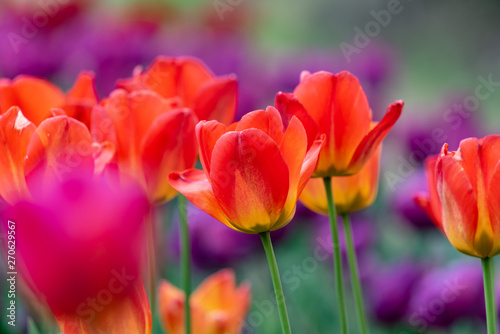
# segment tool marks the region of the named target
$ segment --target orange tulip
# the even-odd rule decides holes
[[[90,120],[91,110],[98,100],[94,85],[94,76],[86,72],[82,72],[77,79],[72,89],[66,95],[56,86],[46,80],[27,76],[19,76],[11,81],[7,79],[0,79],[0,114],[3,114],[13,106],[18,106],[28,120],[37,126],[44,120],[54,115],[67,115],[82,122],[88,127],[90,127]]]
[[[129,93],[119,88],[93,110],[92,131],[94,138],[98,141],[109,141],[115,144],[117,150],[115,160],[122,179],[132,178],[140,182],[148,192],[150,199],[155,202],[168,201],[178,193],[168,184],[168,174],[174,171],[181,171],[194,166],[197,156],[197,147],[195,133],[196,118],[189,109],[181,109],[171,105],[170,101],[163,98],[155,92],[142,90]]]
[[[371,205],[376,198],[378,187],[379,170],[381,151],[381,146],[379,146],[376,151],[370,158],[364,167],[357,174],[350,176],[336,177],[332,177],[332,190],[337,213],[342,215],[363,209]],[[319,178],[311,178],[307,184],[299,199],[304,205],[313,211],[321,214],[328,215],[328,204],[323,180]]]
[[[319,72],[312,74],[304,71],[301,76],[301,81],[292,94],[288,93],[278,93],[276,100],[276,106],[281,112],[289,117],[295,116],[299,118],[304,125],[309,137],[316,132],[326,134],[325,146],[321,152],[313,177],[349,176],[359,172],[381,143],[384,138],[400,116],[403,105],[403,101],[397,101],[389,106],[386,114],[380,123],[372,122],[372,115],[365,94],[356,77],[348,72],[341,72],[335,75],[327,72]]]
[[[143,72],[139,69],[135,71],[132,78],[121,80],[117,86],[130,92],[140,90],[151,90],[169,100],[171,104],[179,108],[191,108],[199,120],[216,120],[225,124],[230,124],[234,119],[236,110],[237,92],[237,85],[235,76],[215,77],[203,63],[193,58],[176,58],[158,57],[148,69]]]
[[[55,180],[60,181],[79,175],[91,175],[102,171],[113,155],[113,147],[107,143],[101,144],[93,143],[88,128],[82,123],[66,116],[56,116],[45,120],[37,127],[25,117],[18,107],[13,107],[0,116],[0,197],[12,204],[23,198],[30,197],[30,193]]]
[[[442,225],[441,212],[441,202],[437,190],[436,180],[435,173],[436,165],[439,155],[429,156],[425,161],[425,168],[428,182],[429,194],[419,194],[415,195],[414,200],[416,204],[422,208],[437,227],[442,231],[443,229]]]
[[[189,199],[193,204],[233,229],[247,233],[259,233],[278,229],[288,224],[294,215],[297,200],[314,170],[324,138],[318,139],[308,148],[306,132],[301,122],[294,116],[284,132],[282,120],[277,110],[271,106],[267,110],[254,111],[244,116],[241,121],[228,127],[216,121],[202,121],[195,127],[200,149],[200,158],[204,171],[192,169],[179,173],[172,173],[169,177],[170,184]]]
[[[192,294],[190,300],[190,305],[192,317],[192,332],[198,334],[239,334],[250,305],[251,294],[249,285],[244,283],[237,287],[236,285],[234,272],[229,269],[225,269],[207,278]],[[184,307],[185,299],[184,292],[178,289],[165,280],[159,285],[158,297],[160,318],[164,327],[171,334],[185,334],[184,313]]]
[[[500,164],[500,135],[491,135],[478,140],[477,138],[469,138],[462,141],[457,152],[448,152],[448,144],[444,145],[436,164],[435,175],[437,193],[442,205],[442,225],[444,232],[452,245],[458,250],[468,255],[483,258],[492,257],[500,253],[500,202]]]

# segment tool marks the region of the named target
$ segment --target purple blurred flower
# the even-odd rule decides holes
[[[398,184],[395,190],[392,194],[391,202],[394,210],[409,222],[418,228],[430,228],[434,230],[435,226],[426,213],[421,208],[417,206],[414,200],[414,195],[421,192],[428,193],[427,177],[423,168],[417,168],[416,171],[402,182]]]
[[[360,216],[351,215],[351,223],[353,236],[354,246],[357,255],[360,263],[360,267],[362,266],[362,260],[363,256],[373,243],[374,237],[374,231],[373,222],[370,221]],[[333,251],[332,240],[329,219],[327,216],[317,215],[317,218],[313,220],[316,227],[315,235],[313,242],[315,247],[319,246],[327,252],[331,256]],[[344,264],[347,260],[347,251],[344,230],[340,217],[338,221],[340,234],[340,245]],[[360,269],[360,274],[362,274],[361,267]]]
[[[465,117],[457,110],[464,110],[463,102],[464,96],[446,98],[442,107],[431,114],[422,121],[411,117],[405,118],[396,131],[396,135],[404,141],[408,153],[407,160],[412,164],[423,162],[427,156],[439,153],[444,143],[448,143],[451,150],[456,149],[462,139],[469,137],[481,137],[483,134],[481,130],[479,112],[469,113],[469,116]],[[411,115],[411,110],[406,114]]]
[[[150,63],[159,53],[158,42],[157,38],[159,26],[155,29],[150,25],[145,25],[139,21],[121,21],[117,18],[104,15],[91,15],[87,13],[70,17],[61,24],[54,26],[44,26],[39,28],[27,37],[23,33],[23,18],[7,13],[0,16],[0,35],[7,37],[0,39],[0,74],[5,77],[12,78],[20,74],[27,74],[51,79],[60,82],[64,86],[65,81],[76,76],[83,69],[97,72],[96,83],[97,89],[101,96],[107,95],[115,86],[117,79],[130,76],[136,65]],[[13,40],[12,33],[20,38]]]
[[[422,273],[422,267],[410,259],[406,261],[402,261],[396,264],[384,267],[379,266],[371,272],[369,277],[366,280],[365,289],[373,315],[382,322],[393,323],[400,321],[407,314],[409,300],[412,294],[412,292]]]
[[[457,319],[484,317],[485,309],[482,272],[479,261],[473,261],[466,259],[456,261],[443,268],[434,269],[425,274],[415,288],[409,304],[409,308],[407,313],[410,324],[415,326],[418,330],[422,331],[431,326],[447,327],[454,323]]]
[[[194,264],[201,268],[208,269],[217,269],[233,265],[253,253],[253,252],[262,248],[260,239],[257,235],[241,233],[230,228],[204,212],[189,203],[187,206],[188,222],[191,240],[191,247],[192,257]],[[169,250],[177,254],[179,253],[179,238],[178,221],[176,221],[176,225],[173,230],[172,239]],[[278,242],[286,233],[285,229],[281,229],[270,233],[274,243]]]

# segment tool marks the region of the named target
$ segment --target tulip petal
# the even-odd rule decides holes
[[[74,119],[64,116],[56,116],[48,119],[42,122],[35,132],[31,140],[27,150],[27,154],[24,164],[24,168],[26,175],[26,181],[30,190],[32,190],[48,182],[59,181],[77,176],[90,175],[94,172],[94,165],[92,143],[89,131],[84,124]]]
[[[95,87],[95,78],[93,74],[88,72],[84,72],[80,73],[75,82],[72,88],[68,92],[66,97],[70,100],[84,100],[95,104],[98,102],[98,98],[97,93]]]
[[[325,188],[322,178],[312,178],[309,179],[300,195],[300,201],[309,209],[319,214],[328,215],[328,206]]]
[[[196,162],[197,154],[197,146],[195,132],[195,117],[189,109],[181,109],[162,114],[153,123],[143,139],[141,147],[142,167],[150,194],[153,201],[158,202],[163,202],[171,199],[176,195],[176,191],[168,184],[168,176],[171,172],[184,170],[193,167]]]
[[[237,94],[237,83],[234,76],[217,78],[212,81],[210,81],[201,87],[192,105],[192,109],[197,116],[199,120],[216,120],[224,124],[229,125],[234,119],[236,114]]]
[[[62,334],[150,334],[152,327],[152,317],[149,302],[141,279],[138,279],[135,283],[133,288],[125,298],[115,301],[106,306],[97,305],[104,310],[99,313],[93,311],[95,310],[89,307],[77,315],[55,315]]]
[[[288,218],[293,211],[297,201],[302,167],[306,155],[307,145],[307,134],[302,124],[297,117],[293,117],[284,135],[280,146],[280,150],[289,170],[289,190],[286,202],[281,216],[284,218]],[[281,224],[282,219],[277,224]]]
[[[484,178],[484,182],[486,186],[493,186],[491,180],[493,176],[497,170],[500,159],[500,135],[490,135],[483,138],[479,141],[480,149],[481,168],[483,172]]]
[[[324,172],[332,169],[331,164],[335,162],[335,170],[342,171],[349,167],[349,163],[358,145],[370,128],[371,114],[367,100],[363,90],[356,77],[348,72],[341,72],[336,75],[325,72],[318,72],[313,74],[304,76],[294,92],[295,95],[315,121],[318,127],[318,132],[327,134],[327,142],[321,156],[319,169]]]
[[[442,204],[442,210],[443,230],[453,246],[460,251],[466,254],[474,256],[480,256],[473,247],[474,243],[474,238],[476,231],[478,214],[477,199],[473,188],[459,161],[450,155],[446,155],[439,158],[437,165],[437,188]]]
[[[459,161],[461,166],[469,181],[476,196],[478,195],[478,187],[481,180],[478,177],[478,172],[481,167],[481,158],[479,154],[480,148],[480,141],[476,138],[468,138],[461,141],[459,148],[457,152],[453,153],[455,159]]]
[[[236,279],[233,271],[229,269],[223,269],[204,280],[201,284],[191,296],[191,302],[196,304],[207,310],[216,310],[231,311],[233,307],[232,303],[228,303],[228,301],[235,301],[236,283]]]
[[[444,232],[443,229],[441,215],[442,210],[441,207],[441,202],[437,191],[436,176],[436,166],[438,158],[438,154],[434,156],[428,157],[425,161],[425,167],[427,178],[428,184],[429,194],[417,194],[414,198],[415,203],[426,212],[428,216],[438,228],[440,231]]]
[[[314,141],[312,146],[309,149],[305,157],[304,162],[301,169],[299,185],[298,194],[299,196],[314,172],[315,168],[318,163],[320,153],[323,148],[325,144],[326,136],[327,135],[323,134],[318,139]]]
[[[171,106],[167,101],[157,94],[151,91],[135,91],[130,94],[123,90],[116,90],[110,95],[109,99],[105,101],[104,106],[107,114],[112,121],[117,141],[117,158],[125,167],[125,174],[140,175],[140,151],[141,143],[149,128],[155,119],[162,114],[171,110]]]
[[[158,57],[144,73],[137,74],[134,78],[120,81],[117,86],[131,91],[144,89],[151,90],[157,93],[167,99],[175,97],[180,97],[182,103],[176,107],[192,107],[197,94],[204,83],[213,78],[213,76],[203,64],[194,58],[178,58]]]
[[[35,131],[35,126],[24,117],[21,111],[18,107],[12,107],[7,112],[0,116],[0,197],[11,204],[22,198],[30,195],[26,184],[23,166],[23,162],[26,155],[29,143]]]
[[[243,283],[237,289],[235,275],[233,270],[229,269],[224,269],[207,278],[196,290],[191,297],[191,304],[207,315],[204,325],[205,330],[211,329],[216,331],[206,331],[209,333],[237,333],[239,328],[242,324],[250,303],[250,285]],[[216,330],[223,330],[222,332]]]
[[[226,126],[218,121],[212,120],[214,121],[200,121],[196,126],[196,134],[198,142],[199,148],[200,161],[207,176],[208,179],[210,175],[210,168],[212,153],[214,147],[217,141],[226,131]]]
[[[276,144],[280,144],[282,140],[283,136],[283,123],[280,115],[278,111],[273,107],[269,107],[265,110],[258,110],[250,112],[243,116],[236,127],[236,131],[241,131],[253,128],[261,130],[274,140]]]
[[[495,170],[491,173],[489,186],[488,186],[486,195],[488,208],[489,218],[491,222],[494,243],[491,251],[488,257],[492,257],[500,253],[500,214],[499,210],[500,206],[500,187],[498,186],[500,183],[500,161],[498,161]]]
[[[377,148],[400,116],[404,105],[403,101],[397,101],[390,105],[385,116],[363,139],[359,144],[350,162],[349,167],[350,175],[359,171]]]
[[[333,95],[337,79],[335,75],[325,72],[318,72],[303,77],[300,83],[294,91],[294,94],[305,109],[312,118],[318,127],[318,132],[327,134],[333,142],[333,133],[331,133],[334,96]]]
[[[310,115],[309,115],[304,107],[293,94],[289,93],[285,93],[279,92],[276,97],[275,101],[275,105],[278,110],[281,114],[286,127],[294,116],[300,120],[304,127],[307,134],[308,142],[308,148],[312,145],[318,134],[318,127]]]
[[[208,69],[202,62],[194,58],[186,57],[177,58],[176,67],[177,65],[177,78],[176,87],[178,90],[178,94],[184,101],[186,106],[191,107],[195,106],[195,101],[199,92],[205,83],[214,77],[212,73]]]
[[[472,186],[476,200],[477,219],[477,223],[474,236],[474,248],[483,257],[487,256],[491,252],[493,240],[493,231],[488,206],[489,199],[487,196],[489,174],[495,159],[498,161],[498,147],[495,148],[495,139],[486,137],[481,140],[474,138],[468,138],[460,142],[459,150],[455,153],[453,157],[460,162],[462,168]]]
[[[361,210],[371,205],[374,201],[376,197],[378,189],[379,170],[382,145],[379,145],[377,149],[358,173],[350,176],[338,177],[332,177],[332,185],[333,195],[338,214],[346,214]]]
[[[181,334],[185,332],[184,323],[184,309],[185,297],[183,292],[168,282],[164,280],[160,284],[158,290],[158,306],[160,319],[164,328],[171,334]],[[196,316],[194,313],[193,318]]]
[[[95,169],[94,171],[96,175],[100,175],[104,170],[112,161],[116,152],[116,148],[114,144],[110,142],[105,142],[101,143],[93,143],[93,155],[95,163]]]
[[[108,141],[112,143],[117,147],[117,139],[116,130],[114,126],[113,122],[107,113],[105,107],[100,105],[96,105],[93,109],[91,115],[91,134],[94,141],[98,143]]]
[[[95,86],[95,79],[93,74],[86,72],[82,72],[78,77],[75,83],[68,93],[65,105],[62,107],[65,111],[67,115],[80,121],[90,128],[91,114],[93,106],[97,104],[98,98]]]
[[[276,143],[263,131],[256,129],[250,129],[240,132],[229,132],[222,136],[214,147],[212,158],[210,178],[214,195],[222,210],[231,222],[240,229],[250,233],[257,233],[269,230],[278,220],[282,212],[289,190],[289,171]]]
[[[232,225],[228,220],[221,209],[213,193],[211,185],[207,178],[206,174],[203,171],[195,169],[190,169],[180,173],[176,172],[169,174],[169,182],[172,187],[182,194],[192,203],[197,207],[228,226],[239,231],[240,229]]]
[[[5,87],[0,92],[1,109],[5,110],[16,104],[23,112],[26,118],[38,126],[43,120],[51,116],[51,108],[63,106],[65,100],[65,96],[59,88],[51,83],[45,80],[27,76],[19,76],[11,82],[10,89]]]

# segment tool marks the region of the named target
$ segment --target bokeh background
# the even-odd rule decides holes
[[[67,89],[82,69],[96,73],[97,89],[101,98],[110,93],[117,79],[128,77],[137,65],[148,66],[157,55],[179,56],[188,55],[200,58],[218,75],[236,73],[239,83],[238,118],[250,111],[272,105],[277,91],[293,91],[302,70],[352,71],[359,78],[368,96],[375,120],[380,120],[387,105],[397,99],[405,100],[403,115],[385,141],[377,202],[372,207],[353,216],[353,227],[368,315],[372,334],[447,333],[461,334],[485,332],[485,315],[480,260],[467,258],[456,251],[413,203],[413,195],[427,189],[422,163],[427,155],[437,153],[445,141],[455,150],[461,138],[500,133],[500,2],[491,0],[396,1],[266,0],[109,0],[105,1],[41,0],[1,0],[0,5],[0,77],[13,78],[21,73],[44,77]],[[299,206],[296,217],[286,228],[272,234],[291,321],[295,333],[335,333],[338,325],[328,220]],[[195,208],[189,207],[194,263],[194,287],[210,274],[224,267],[235,268],[239,280],[252,283],[253,302],[243,333],[280,333],[280,328],[268,268],[258,236],[234,232]],[[157,249],[163,277],[179,286],[177,210],[175,201],[163,207]],[[6,333],[25,333],[27,310],[18,310],[18,325],[15,332],[1,320],[0,331]],[[356,332],[356,320],[350,287],[345,285],[352,333]],[[5,307],[6,294],[3,290],[1,309]],[[47,13],[45,21],[39,11]]]

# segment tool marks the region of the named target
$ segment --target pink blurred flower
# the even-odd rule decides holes
[[[149,333],[151,318],[149,305],[140,276],[141,261],[143,254],[143,221],[150,210],[147,198],[140,188],[112,189],[104,180],[89,177],[53,183],[43,188],[33,200],[24,200],[6,208],[2,213],[5,223],[9,220],[15,223],[16,242],[20,274],[41,302],[48,305],[56,317],[63,333],[103,332],[140,333]]]

